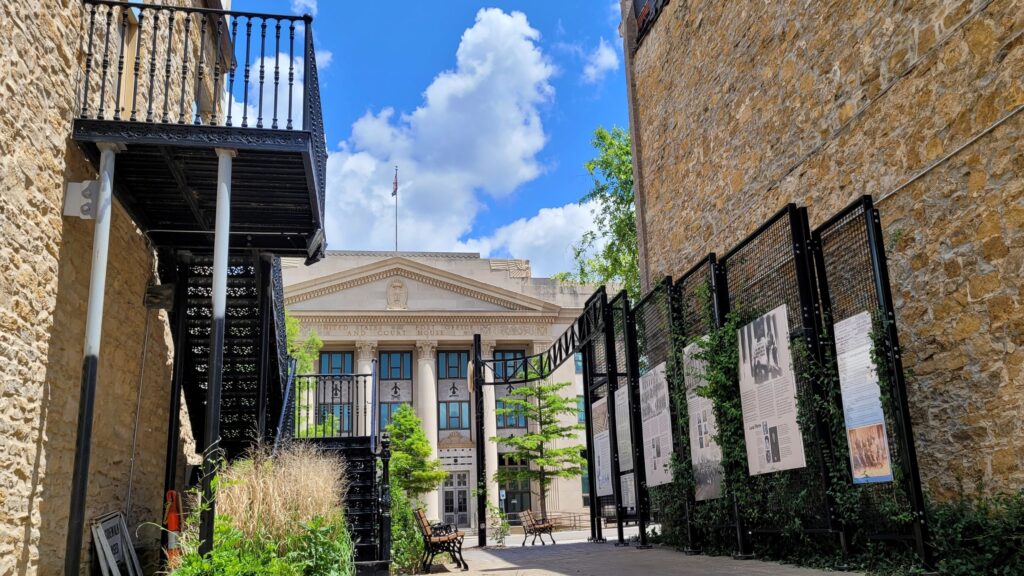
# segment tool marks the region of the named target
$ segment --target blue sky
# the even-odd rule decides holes
[[[400,165],[400,250],[471,250],[489,256],[531,259],[535,275],[548,275],[569,267],[570,247],[592,223],[590,207],[576,204],[592,183],[582,164],[594,154],[589,141],[595,126],[628,125],[617,0],[471,2],[463,0],[364,2],[317,0],[235,0],[233,9],[273,12],[312,13],[328,147],[327,234],[330,249],[393,249],[394,207],[391,192],[394,164]]]

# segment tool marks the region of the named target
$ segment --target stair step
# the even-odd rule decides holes
[[[358,561],[355,563],[356,569],[356,574],[359,576],[388,576],[390,569],[390,563],[383,561]]]

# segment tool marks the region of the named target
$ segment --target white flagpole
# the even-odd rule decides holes
[[[393,190],[393,195],[395,199],[395,252],[398,253],[398,167],[396,164],[395,169],[395,176]]]

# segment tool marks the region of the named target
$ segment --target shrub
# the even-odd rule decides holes
[[[185,521],[181,544],[182,556],[171,566],[174,576],[251,576],[268,574],[274,576],[348,576],[354,574],[353,547],[343,513],[342,502],[345,486],[343,462],[309,446],[296,444],[273,456],[266,449],[256,449],[246,459],[237,461],[222,471],[214,482],[217,500],[213,550],[203,557],[199,553],[198,527],[201,505],[194,506]]]
[[[315,518],[328,519],[340,513],[346,487],[344,461],[303,443],[295,443],[283,449],[273,458],[266,448],[255,449],[247,459],[235,462],[220,474],[217,495],[217,512],[231,518],[234,525],[248,537],[264,534],[279,542],[284,542],[297,526],[311,523]]]
[[[390,477],[391,501],[391,549],[392,571],[401,574],[413,574],[419,569],[419,561],[423,553],[423,543],[420,531],[416,524],[412,506],[408,497],[401,487],[396,474]]]
[[[441,467],[439,459],[431,458],[432,451],[423,428],[422,421],[408,405],[402,405],[392,415],[392,419],[387,429],[391,439],[392,457],[390,463],[391,478],[395,479],[408,497],[415,499],[421,495],[437,488],[447,478],[447,473]]]

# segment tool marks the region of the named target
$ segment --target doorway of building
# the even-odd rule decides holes
[[[443,499],[443,522],[461,528],[470,528],[470,519],[468,507],[469,497],[469,471],[459,471],[457,472],[450,472],[443,485],[442,493]]]

